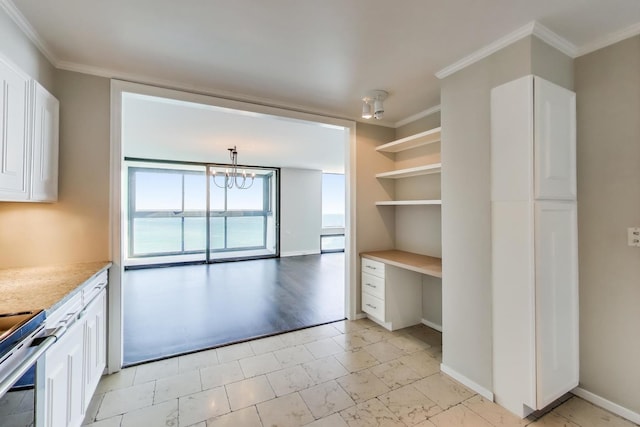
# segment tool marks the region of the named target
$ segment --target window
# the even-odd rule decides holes
[[[345,241],[344,233],[345,221],[345,176],[342,174],[334,174],[324,173],[322,180],[322,224],[321,247],[321,252],[333,252],[344,251]]]
[[[173,257],[172,261],[184,258],[205,260],[208,249],[210,258],[223,258],[233,255],[236,259],[245,256],[267,256],[276,254],[276,244],[274,199],[276,174],[276,169],[256,169],[256,178],[251,188],[242,190],[217,187],[211,178],[207,184],[206,169],[212,170],[215,166],[132,162],[128,169],[128,258]],[[207,207],[207,189],[209,193],[209,207]],[[207,220],[209,229],[209,238],[207,241]],[[247,255],[250,250],[255,252]]]

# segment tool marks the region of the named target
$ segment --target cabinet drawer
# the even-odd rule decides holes
[[[83,305],[85,306],[91,302],[107,285],[107,271],[104,271],[101,273],[83,287],[82,294]]]
[[[385,268],[385,264],[377,261],[371,260],[366,258],[362,258],[362,272],[374,275],[379,277],[384,278]]]
[[[385,310],[384,301],[378,298],[367,293],[362,293],[362,311],[371,315],[382,321],[386,320],[385,319]]]
[[[385,296],[385,281],[384,279],[365,272],[362,272],[362,292],[370,294],[376,297],[384,300]]]
[[[64,325],[68,326],[75,321],[76,317],[83,307],[82,301],[82,297],[80,293],[76,293],[66,302],[47,317],[46,322],[46,327],[52,329]]]

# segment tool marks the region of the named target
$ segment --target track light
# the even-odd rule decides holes
[[[372,116],[372,110],[371,105],[369,102],[369,101],[364,100],[363,104],[362,117],[362,118],[366,119],[370,119]]]
[[[383,101],[387,98],[388,94],[386,91],[380,90],[372,90],[365,95],[362,99],[363,101],[363,105],[362,118],[366,119],[370,119],[372,116],[376,119],[380,119],[383,117],[384,111]],[[372,112],[372,105],[373,107],[373,115]]]

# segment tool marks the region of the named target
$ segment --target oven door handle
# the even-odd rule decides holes
[[[51,334],[42,338],[38,344],[36,349],[13,370],[0,384],[0,396],[3,396],[33,365],[64,333],[66,328],[64,327],[58,328]]]

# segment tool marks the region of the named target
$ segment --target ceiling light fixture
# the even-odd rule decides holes
[[[376,119],[380,119],[383,117],[384,111],[383,101],[388,97],[388,92],[381,90],[373,90],[369,92],[362,98],[363,102],[362,118],[366,119],[370,119],[372,116]]]
[[[212,171],[212,180],[215,185],[220,188],[226,188],[230,189],[234,188],[241,189],[247,189],[252,186],[255,178],[256,173],[247,174],[246,169],[239,173],[237,161],[238,152],[235,145],[233,148],[228,148],[229,153],[232,164],[230,170],[227,168],[224,173],[224,184],[220,185],[216,180],[217,176],[215,170]],[[250,182],[247,182],[247,178],[250,178]]]

